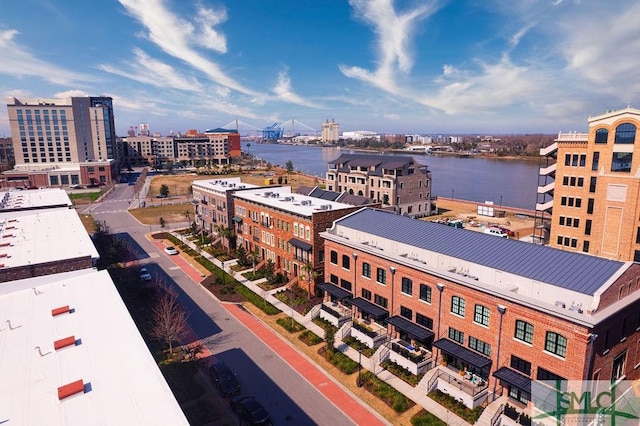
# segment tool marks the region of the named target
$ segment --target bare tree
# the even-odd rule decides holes
[[[170,353],[172,355],[173,342],[178,339],[179,335],[187,330],[187,322],[188,314],[178,301],[178,295],[176,291],[163,283],[159,283],[160,291],[159,297],[155,305],[152,309],[152,315],[149,330],[149,334],[154,338],[168,344]]]

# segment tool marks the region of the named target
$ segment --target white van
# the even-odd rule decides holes
[[[491,227],[493,228],[486,228],[483,232],[486,234],[492,235],[505,238],[508,238],[508,235],[501,229]]]

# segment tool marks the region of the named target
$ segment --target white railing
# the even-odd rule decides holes
[[[556,171],[557,167],[557,163],[555,163],[547,167],[540,168],[539,176],[546,176],[550,175]]]
[[[552,182],[544,186],[538,186],[537,193],[540,194],[545,194],[550,192],[554,190],[555,188],[555,182]]]
[[[559,132],[556,141],[588,141],[589,134],[587,133],[573,132]]]

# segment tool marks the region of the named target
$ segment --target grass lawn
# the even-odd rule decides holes
[[[68,193],[69,198],[76,204],[82,204],[95,202],[102,194],[102,191],[96,191],[92,192],[86,192],[72,193]]]

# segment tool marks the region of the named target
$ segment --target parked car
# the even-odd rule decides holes
[[[231,371],[227,365],[221,362],[217,362],[211,366],[210,371],[212,380],[222,395],[226,397],[230,397],[239,393],[240,389],[240,385],[236,378],[234,373]]]
[[[144,268],[141,268],[139,272],[140,280],[143,281],[150,281],[152,280],[152,276],[151,275],[147,269],[143,267]]]
[[[73,189],[82,189],[82,186],[78,184],[73,184],[68,188]]]
[[[490,227],[492,228],[486,228],[483,232],[486,234],[492,235],[504,238],[508,238],[508,236],[502,229],[498,228]]]
[[[251,396],[240,395],[233,398],[231,402],[231,407],[234,412],[238,414],[239,418],[251,425],[265,425],[270,424],[270,415],[262,406],[262,405]]]
[[[158,194],[154,197],[159,198],[165,198],[168,196],[165,194]]]
[[[176,255],[178,254],[178,250],[174,247],[173,246],[169,246],[164,249],[165,253],[169,254],[170,255]]]

